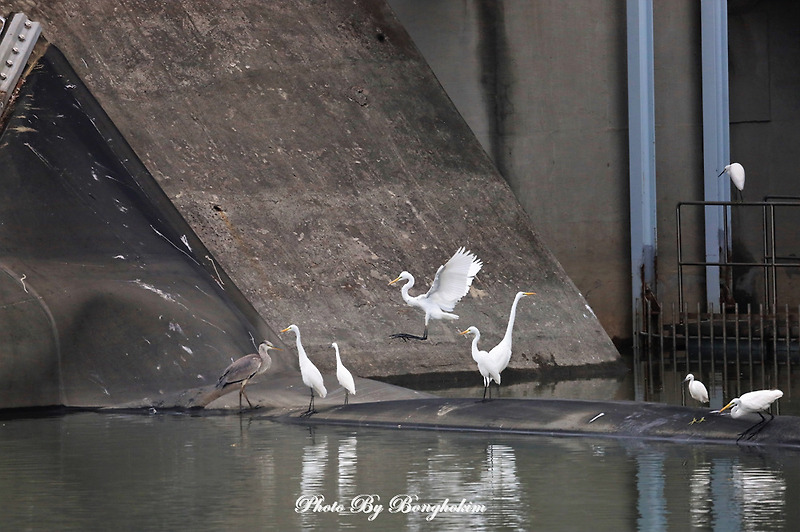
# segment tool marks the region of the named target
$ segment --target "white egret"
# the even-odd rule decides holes
[[[708,403],[709,401],[708,391],[704,384],[700,380],[695,380],[694,376],[690,372],[686,377],[683,382],[689,382],[688,388],[690,396],[701,403]]]
[[[511,307],[509,318],[505,334],[501,341],[493,348],[489,351],[487,356],[488,360],[484,365],[493,372],[492,379],[486,383],[487,388],[493,379],[500,387],[500,374],[509,364],[512,353],[512,346],[513,328],[515,321],[517,306],[521,298],[536,294],[533,292],[518,292],[515,297]],[[477,348],[478,333],[473,341],[473,359],[476,351],[482,353]],[[468,329],[461,334],[471,331]]]
[[[745,183],[745,171],[743,167],[740,163],[733,163],[724,167],[723,171],[718,176],[719,178],[722,174],[727,173],[735,187],[738,189],[740,198],[741,200],[742,193]]]
[[[749,433],[748,439],[750,439],[763,429],[766,424],[774,419],[774,415],[770,412],[766,412],[771,416],[768,421],[761,412],[769,409],[772,403],[783,396],[782,390],[769,390],[765,389],[746,393],[739,397],[733,399],[724,407],[718,412],[720,413],[731,407],[731,417],[735,419],[752,413],[756,413],[761,417],[761,421],[750,427],[739,435],[737,442],[744,436]]]
[[[242,395],[247,401],[251,409],[253,406],[246,394],[245,389],[250,380],[254,377],[265,373],[271,366],[272,360],[268,352],[270,350],[282,350],[274,346],[271,342],[265,341],[258,346],[258,354],[248,354],[232,362],[223,372],[215,386],[219,390],[235,384],[240,384],[239,397],[239,403],[240,411],[242,408]]]
[[[409,272],[404,271],[395,279],[388,284],[391,285],[401,280],[409,281],[401,288],[402,298],[409,306],[421,308],[425,313],[425,323],[424,334],[420,336],[404,333],[391,334],[391,338],[426,340],[428,333],[428,324],[431,319],[458,319],[457,315],[451,313],[457,303],[468,291],[475,276],[481,269],[482,263],[474,254],[462,247],[458,249],[448,261],[437,270],[434,280],[428,292],[417,296],[409,296],[408,291],[415,285],[415,279]]]
[[[343,364],[341,360],[339,348],[337,343],[334,342],[330,345],[335,349],[337,368],[336,373],[338,382],[345,390],[345,397],[344,404],[348,404],[350,394],[355,395],[356,393],[354,380],[352,375],[348,369]]]
[[[472,342],[472,358],[477,363],[478,369],[483,378],[484,388],[483,400],[486,400],[487,389],[489,392],[489,397],[491,400],[491,392],[489,387],[491,380],[495,380],[499,386],[500,380],[500,375],[497,366],[493,364],[488,352],[478,349],[478,343],[480,336],[480,332],[477,327],[471,326],[466,330],[461,332],[462,335],[469,334],[475,335]]]
[[[326,397],[327,391],[324,385],[323,378],[319,370],[309,359],[301,342],[301,337],[299,328],[293,324],[280,331],[282,333],[292,330],[296,336],[296,345],[298,352],[301,375],[304,384],[310,388],[311,397],[308,409],[302,416],[309,416],[315,413],[314,404],[314,391],[322,398]]]

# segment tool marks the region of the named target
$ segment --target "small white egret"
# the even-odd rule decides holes
[[[487,369],[493,377],[485,384],[487,388],[493,379],[500,387],[500,374],[505,370],[509,363],[512,353],[513,327],[515,322],[517,306],[520,300],[524,297],[535,295],[535,292],[518,292],[515,297],[511,307],[509,318],[505,334],[501,341],[487,353],[487,360],[484,364]],[[476,337],[473,341],[473,358],[475,358],[475,352],[482,353],[477,347],[477,341],[479,338],[479,334],[474,334],[479,330],[475,329],[473,333]],[[463,334],[471,332],[468,328]],[[489,394],[491,398],[491,390]]]
[[[336,373],[338,382],[345,390],[345,397],[344,404],[348,404],[350,394],[355,395],[356,393],[354,380],[352,375],[348,369],[343,364],[341,360],[339,348],[337,343],[334,342],[330,345],[335,349],[337,368]]]
[[[782,390],[769,390],[765,389],[746,393],[739,397],[733,399],[724,407],[718,412],[720,413],[731,407],[731,417],[735,419],[751,413],[756,413],[761,417],[761,421],[750,427],[739,435],[737,442],[749,433],[748,439],[750,439],[763,429],[766,424],[774,419],[774,415],[770,412],[766,412],[771,416],[768,421],[761,412],[769,409],[772,403],[783,396]]]
[[[309,359],[301,342],[301,337],[299,328],[293,324],[280,331],[281,333],[289,331],[295,332],[296,338],[296,345],[298,352],[301,375],[304,384],[310,388],[311,397],[308,409],[302,416],[309,416],[315,413],[314,404],[314,391],[322,398],[326,398],[327,391],[324,385],[323,378],[319,370]]]
[[[246,394],[245,389],[250,380],[254,377],[265,373],[271,366],[272,360],[268,353],[269,350],[282,350],[274,346],[271,342],[265,341],[258,346],[258,354],[248,354],[234,361],[226,368],[216,384],[215,387],[220,390],[235,384],[240,384],[239,397],[239,408],[242,409],[242,395],[247,401],[251,409],[253,406]]]
[[[742,194],[745,183],[745,171],[743,167],[740,163],[733,163],[724,167],[723,171],[718,176],[719,178],[723,174],[727,173],[737,190],[738,188],[740,199],[741,199]]]
[[[500,373],[492,362],[489,353],[478,348],[478,342],[480,339],[480,331],[475,326],[471,326],[466,330],[463,331],[459,334],[473,334],[474,336],[472,343],[472,358],[477,363],[478,369],[483,378],[484,387],[483,400],[486,401],[487,390],[489,390],[489,397],[491,400],[491,391],[489,386],[492,379],[499,384],[500,380]]]
[[[688,388],[690,396],[701,403],[708,403],[709,401],[708,391],[704,384],[700,380],[695,380],[694,375],[690,373],[686,377],[683,382],[689,382]]]
[[[404,271],[395,279],[388,284],[391,285],[401,280],[409,281],[401,288],[401,293],[404,300],[409,306],[421,308],[425,313],[425,323],[424,334],[420,336],[404,333],[391,334],[391,338],[426,340],[428,335],[428,324],[431,319],[458,319],[457,315],[451,313],[457,303],[468,291],[475,276],[481,269],[482,263],[474,254],[462,247],[458,249],[448,261],[437,270],[434,280],[428,292],[424,294],[411,297],[408,293],[415,283],[414,277],[408,272]]]

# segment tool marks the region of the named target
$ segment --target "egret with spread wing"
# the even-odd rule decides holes
[[[268,351],[271,350],[280,350],[280,348],[275,347],[271,342],[265,341],[258,346],[258,354],[248,354],[234,361],[226,368],[215,386],[219,390],[235,384],[240,384],[239,397],[239,403],[240,411],[242,408],[242,395],[247,401],[251,409],[253,406],[246,394],[245,389],[250,380],[255,376],[263,374],[270,368],[272,361]]]
[[[748,434],[750,439],[763,429],[765,425],[774,419],[774,415],[769,411],[770,419],[766,419],[761,412],[769,409],[772,403],[783,396],[782,390],[772,390],[766,389],[746,393],[739,397],[733,399],[724,407],[718,412],[720,413],[731,407],[731,417],[735,419],[751,413],[757,413],[761,418],[761,420],[738,435],[737,442],[743,437]]]
[[[301,337],[299,328],[293,324],[280,331],[281,333],[289,331],[295,332],[296,338],[296,345],[298,352],[301,375],[303,383],[310,388],[311,397],[308,409],[302,416],[309,416],[315,413],[314,404],[314,391],[322,398],[326,398],[327,391],[324,385],[323,378],[319,370],[309,359],[301,342]]]
[[[392,285],[402,279],[408,282],[400,289],[404,300],[409,306],[421,308],[425,313],[425,322],[424,334],[420,336],[404,333],[391,334],[391,338],[426,340],[428,335],[428,324],[431,319],[459,319],[452,311],[456,304],[468,291],[475,276],[481,269],[482,263],[474,254],[462,247],[457,250],[447,263],[439,267],[431,287],[426,294],[411,297],[408,292],[414,285],[415,279],[409,272],[404,271],[395,279],[388,284]]]
[[[337,343],[335,341],[330,345],[335,349],[337,368],[336,373],[338,382],[345,390],[345,397],[344,404],[348,404],[350,394],[355,395],[356,391],[353,377],[349,370],[344,366],[341,360],[339,348]]]

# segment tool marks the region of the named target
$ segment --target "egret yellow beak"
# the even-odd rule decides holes
[[[735,403],[731,402],[729,403],[718,412],[721,413],[734,405],[734,404]]]
[[[288,327],[284,329],[283,329],[280,331],[281,333],[289,331],[291,329]]]
[[[397,278],[388,283],[388,285],[391,285],[401,280],[401,277],[397,277]]]
[[[526,296],[535,295],[537,294],[534,292],[526,292],[524,293]]]
[[[462,335],[466,334],[470,332],[469,330],[465,330],[461,332],[458,334]]]

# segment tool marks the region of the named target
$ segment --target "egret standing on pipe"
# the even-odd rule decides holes
[[[694,376],[690,372],[686,377],[683,382],[689,382],[688,388],[690,396],[701,403],[708,403],[709,401],[708,391],[704,384],[700,380],[695,380]]]
[[[745,183],[745,171],[743,167],[740,163],[732,163],[724,167],[723,171],[718,176],[719,178],[722,174],[727,173],[738,191],[739,201],[742,201],[743,197],[743,190]]]
[[[232,362],[225,370],[214,387],[221,390],[228,386],[236,384],[240,384],[239,398],[239,408],[242,409],[242,398],[243,394],[251,409],[253,406],[246,394],[245,389],[250,380],[255,376],[263,374],[270,368],[272,361],[268,353],[269,350],[282,350],[274,346],[271,342],[265,341],[258,346],[258,354],[248,354]]]
[[[409,272],[404,271],[395,279],[388,284],[391,285],[401,280],[409,281],[401,288],[401,294],[407,305],[422,309],[425,313],[425,322],[424,334],[420,336],[404,333],[391,334],[391,338],[426,340],[428,335],[428,324],[431,319],[458,319],[457,315],[451,313],[457,303],[468,291],[475,276],[481,269],[482,263],[475,255],[462,247],[458,249],[445,265],[440,266],[436,274],[432,285],[427,293],[413,297],[408,294],[410,288],[414,287],[415,279]]]
[[[355,395],[356,391],[353,377],[349,370],[344,366],[341,360],[338,344],[334,342],[330,345],[335,349],[337,368],[336,373],[338,382],[345,390],[345,397],[344,404],[348,404],[350,394]]]
[[[301,342],[301,338],[299,328],[293,324],[280,331],[282,333],[292,330],[296,336],[296,345],[298,352],[301,375],[304,384],[310,388],[311,397],[308,409],[302,416],[309,416],[315,413],[314,404],[314,391],[322,398],[326,398],[327,391],[324,385],[323,378],[319,370],[309,359]]]
[[[500,380],[500,372],[497,364],[493,364],[488,352],[478,348],[478,343],[480,339],[480,332],[477,327],[472,326],[461,332],[460,335],[470,334],[474,335],[471,348],[472,358],[477,363],[478,369],[483,378],[484,390],[482,401],[486,401],[487,390],[489,390],[489,399],[491,399],[490,383],[493,380],[499,384]]]
[[[492,377],[487,380],[484,374],[486,388],[488,388],[491,380],[495,380],[499,389],[500,383],[500,374],[505,370],[509,363],[512,353],[513,329],[515,321],[517,306],[521,298],[536,294],[533,292],[518,292],[515,297],[511,307],[509,318],[505,334],[501,341],[487,353],[485,365]],[[461,334],[471,333],[475,335],[473,342],[473,357],[479,365],[479,372],[481,364],[476,358],[476,351],[480,359],[480,353],[486,353],[477,349],[477,342],[481,335],[476,327],[472,327],[460,333]],[[491,399],[491,392],[489,389],[489,396]],[[484,391],[484,397],[485,399],[486,389]]]
[[[772,403],[783,396],[783,391],[777,390],[759,390],[746,393],[740,397],[732,399],[728,404],[719,411],[719,414],[731,407],[731,417],[735,419],[751,413],[757,413],[761,418],[761,420],[738,435],[737,442],[749,433],[748,441],[750,439],[762,430],[766,424],[774,419],[774,415],[769,411],[770,419],[766,419],[761,412],[768,410]]]

